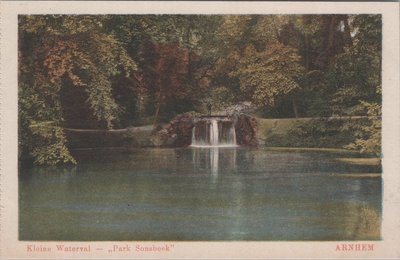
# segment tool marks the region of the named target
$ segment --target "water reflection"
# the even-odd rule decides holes
[[[325,240],[379,239],[381,204],[381,177],[369,178],[347,177],[340,174],[375,172],[380,172],[380,168],[346,164],[334,160],[338,156],[330,153],[290,152],[275,152],[262,149],[209,147],[205,148],[161,149],[140,149],[117,153],[113,151],[85,151],[78,156],[79,166],[69,168],[61,167],[20,169],[19,210],[19,239],[24,240],[217,240]]]
[[[194,170],[203,169],[209,170],[212,176],[216,177],[221,170],[234,172],[236,168],[237,149],[235,148],[206,147],[208,148],[192,148],[191,153],[192,151],[192,161]]]

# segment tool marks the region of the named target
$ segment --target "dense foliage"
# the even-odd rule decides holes
[[[63,128],[90,128],[102,129],[165,122],[178,114],[190,111],[206,113],[208,103],[212,103],[214,111],[242,101],[250,101],[259,108],[259,113],[266,117],[369,116],[369,125],[358,125],[356,138],[345,147],[375,153],[380,153],[381,105],[381,17],[376,15],[154,15],[20,15],[19,20],[19,94],[20,158],[31,158],[38,164],[76,163],[70,154]],[[347,125],[343,125],[342,129],[345,133]]]

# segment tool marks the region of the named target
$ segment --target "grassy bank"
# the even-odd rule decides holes
[[[366,122],[367,118],[307,118],[269,119],[257,118],[258,123],[257,136],[260,146],[302,149],[343,149],[344,146],[352,142],[359,136],[359,132],[358,128]],[[126,146],[133,147],[150,147],[154,145],[151,141],[152,128],[151,124],[146,126],[133,127],[117,130],[91,130],[65,129],[68,140],[69,148],[117,147],[122,147]]]
[[[150,139],[153,127],[151,126],[132,127],[123,129],[113,130],[101,130],[69,129],[65,129],[65,132],[68,139],[68,147],[72,149],[83,148],[94,148],[117,147],[148,147],[153,145]]]
[[[258,119],[258,137],[260,144],[269,147],[296,147],[319,148],[342,148],[350,143],[355,141],[360,134],[359,127],[365,124],[367,120],[365,117],[343,118],[338,117],[336,118],[300,118],[278,119]]]

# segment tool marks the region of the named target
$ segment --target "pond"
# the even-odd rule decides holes
[[[354,163],[350,158],[360,158],[359,154],[331,151],[283,150],[238,147],[234,148],[192,148],[167,149],[146,148],[125,150],[107,149],[74,151],[74,155],[79,162],[78,166],[21,168],[19,175],[19,240],[87,240],[98,241],[118,240],[231,241],[266,241],[277,240],[290,241],[313,240],[380,240],[380,226],[382,193],[381,166],[365,163],[369,158],[361,158],[361,163]]]

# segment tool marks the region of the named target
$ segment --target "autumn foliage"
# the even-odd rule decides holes
[[[375,115],[369,126],[358,129],[363,135],[346,148],[379,153],[380,141],[381,79],[381,17],[377,15],[340,15],[115,15],[19,15],[19,95],[20,157],[41,164],[76,163],[69,151],[63,128],[108,129],[147,124],[155,125],[168,121],[178,114],[192,111],[204,113],[210,101],[216,110],[244,101],[251,102],[258,107],[260,115],[266,117],[291,117]]]

